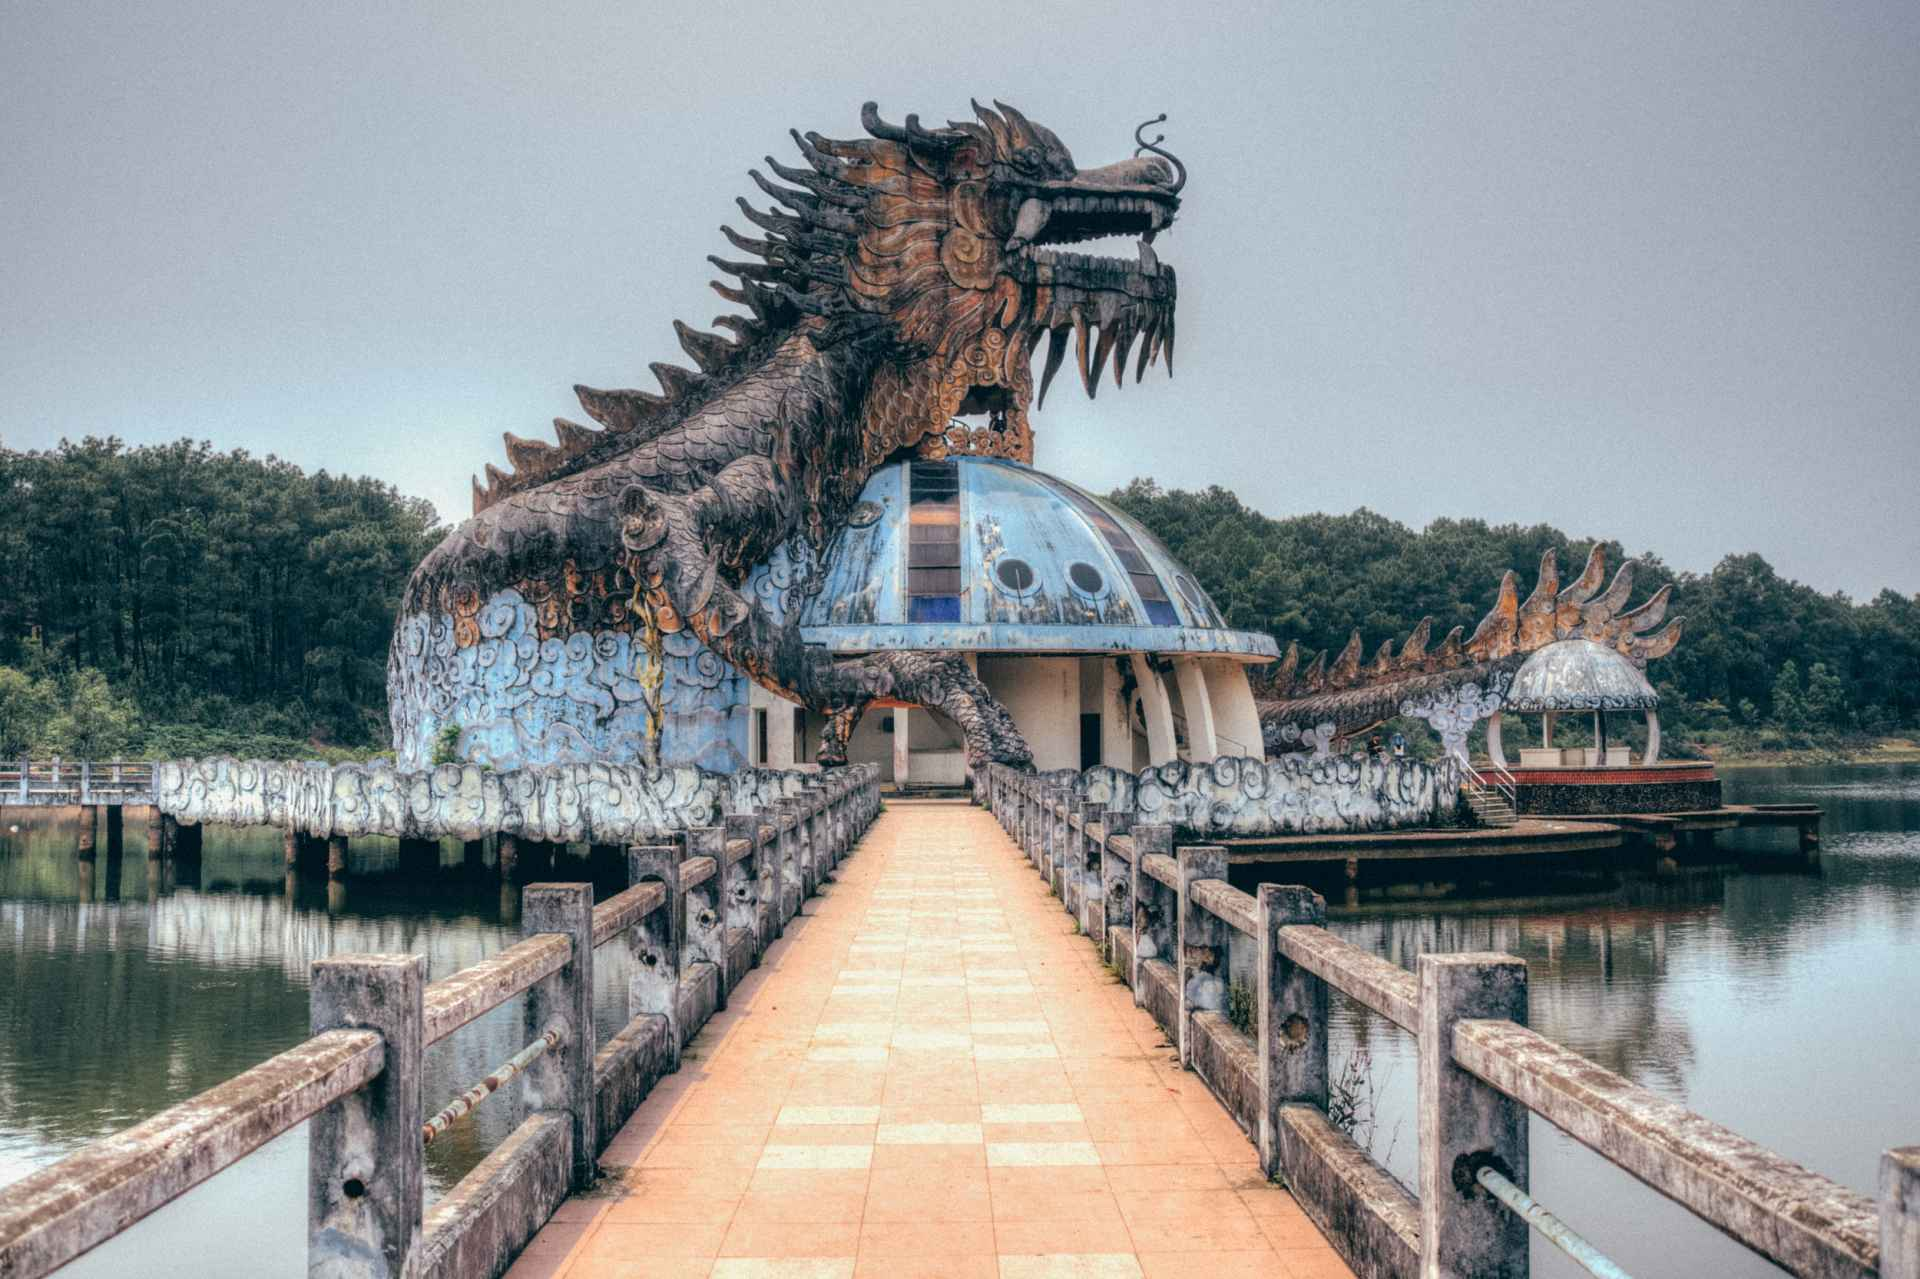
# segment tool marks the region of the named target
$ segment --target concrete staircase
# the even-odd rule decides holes
[[[1517,822],[1517,813],[1511,801],[1497,789],[1470,781],[1462,784],[1462,794],[1480,824],[1490,828],[1504,828],[1514,826]]]

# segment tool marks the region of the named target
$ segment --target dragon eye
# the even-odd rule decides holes
[[[1027,172],[1038,171],[1043,166],[1043,158],[1041,152],[1036,148],[1030,146],[1020,148],[1011,156],[1011,161],[1015,167]]]

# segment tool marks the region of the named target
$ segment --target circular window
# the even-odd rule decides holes
[[[1016,596],[1024,596],[1035,589],[1036,577],[1032,567],[1023,559],[1008,557],[1000,559],[995,568],[995,575],[1002,588]]]
[[[1068,570],[1069,581],[1075,589],[1089,596],[1098,596],[1105,590],[1106,582],[1099,569],[1087,562],[1082,561],[1072,563]]]

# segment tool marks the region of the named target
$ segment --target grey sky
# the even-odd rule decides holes
[[[651,386],[646,363],[677,356],[668,321],[703,323],[725,306],[705,285],[748,166],[791,153],[788,126],[853,135],[861,100],[939,120],[1000,96],[1056,129],[1084,165],[1123,157],[1135,122],[1157,111],[1192,175],[1180,224],[1157,246],[1181,273],[1179,370],[1087,404],[1066,378],[1038,422],[1040,465],[1097,489],[1146,473],[1173,487],[1222,483],[1270,514],[1371,507],[1417,526],[1440,514],[1557,523],[1573,534],[1607,533],[1693,570],[1745,549],[1826,590],[1920,589],[1920,7],[1909,3],[1467,5],[791,4],[153,4],[13,1],[0,19],[0,438],[16,448],[95,431],[150,442],[187,435],[386,479],[464,517],[469,473],[503,459],[499,432],[544,436],[554,414],[577,416],[570,384]]]

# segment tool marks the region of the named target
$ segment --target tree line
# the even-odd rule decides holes
[[[1434,616],[1437,637],[1456,624],[1471,630],[1490,608],[1505,570],[1519,571],[1522,595],[1531,589],[1543,551],[1559,547],[1563,577],[1578,571],[1594,543],[1548,525],[1494,525],[1476,519],[1439,519],[1419,531],[1369,510],[1275,518],[1250,509],[1225,487],[1169,491],[1144,478],[1111,493],[1111,500],[1143,522],[1204,582],[1230,624],[1335,654],[1357,628],[1369,654],[1385,639],[1401,640],[1424,615]],[[1885,590],[1865,604],[1782,578],[1759,553],[1729,555],[1705,575],[1671,570],[1657,555],[1641,553],[1634,600],[1641,601],[1662,585],[1674,586],[1669,616],[1687,620],[1680,646],[1647,670],[1662,696],[1662,725],[1683,744],[1768,748],[1817,746],[1850,736],[1880,736],[1920,727],[1920,598]],[[1604,540],[1610,567],[1627,558],[1618,541]]]
[[[385,662],[396,604],[411,568],[444,533],[430,504],[373,479],[306,472],[289,462],[187,440],[133,448],[116,438],[89,437],[42,451],[0,451],[0,757],[59,752],[70,757],[175,756],[226,750],[273,758],[386,748]],[[1593,544],[1552,527],[1441,518],[1419,531],[1368,510],[1276,518],[1251,510],[1227,489],[1167,490],[1140,478],[1110,495],[1196,573],[1232,625],[1336,652],[1356,628],[1370,651],[1433,615],[1440,635],[1456,624],[1471,630],[1491,605],[1502,573],[1515,568],[1529,590],[1543,550],[1559,547],[1565,572],[1575,571]],[[1865,604],[1784,579],[1758,554],[1730,555],[1706,575],[1672,571],[1656,556],[1642,553],[1635,600],[1670,582],[1687,631],[1677,651],[1648,671],[1663,695],[1662,721],[1677,739],[1764,747],[1813,745],[1850,735],[1883,735],[1920,727],[1920,598],[1884,591]],[[1611,565],[1626,558],[1619,542],[1603,542]]]
[[[432,505],[376,480],[305,471],[289,462],[187,440],[132,448],[116,437],[89,437],[45,450],[0,452],[0,742],[0,756],[26,753],[186,755],[221,748],[284,756],[385,746],[385,653],[406,575],[442,533]]]

